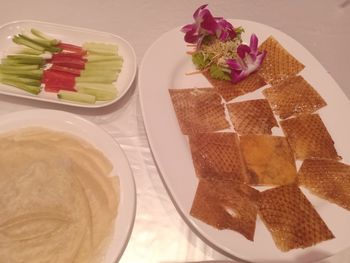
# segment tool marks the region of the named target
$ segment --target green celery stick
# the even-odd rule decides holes
[[[13,42],[20,45],[24,45],[26,46],[34,49],[37,50],[44,52],[45,50],[45,48],[30,41],[24,39],[17,36],[14,36],[12,40],[13,40]]]
[[[40,38],[35,38],[28,35],[24,33],[20,34],[18,34],[18,36],[23,38],[29,41],[31,41],[39,45],[44,47],[48,47],[52,46],[51,42],[48,40]]]
[[[25,40],[33,43],[39,46],[41,46],[46,50],[53,53],[61,51],[61,49],[57,47],[50,44],[50,41],[43,39],[35,39],[28,36],[24,34],[20,34],[17,36]]]
[[[24,82],[21,82],[9,79],[3,78],[0,80],[2,84],[13,86],[15,87],[23,90],[36,95],[40,93],[41,89],[41,87],[39,86],[35,86],[23,83]]]
[[[45,59],[39,56],[31,55],[9,55],[5,58],[7,59],[3,59],[5,64],[7,63],[5,62],[10,62],[11,65],[11,61],[12,59],[12,64],[23,64],[38,65],[42,65],[45,63]]]
[[[43,70],[42,69],[30,70],[17,70],[19,69],[11,70],[5,69],[5,70],[0,68],[0,72],[3,77],[9,75],[14,76],[23,77],[27,78],[40,80],[42,76],[43,72]]]
[[[32,65],[37,65],[35,66],[40,67],[44,65],[44,61],[41,63],[35,62],[35,63],[31,61],[23,60],[14,59],[10,58],[4,58],[0,60],[3,65],[14,66]]]
[[[96,101],[96,97],[92,95],[80,93],[72,91],[70,91],[60,90],[57,95],[58,98],[64,100],[77,102],[89,104],[94,104]]]
[[[40,86],[41,84],[41,80],[36,79],[32,79],[24,77],[20,77],[13,75],[2,75],[0,72],[0,79],[4,79],[10,81],[15,81],[20,82],[24,84],[27,84],[33,86]]]
[[[42,64],[44,62],[44,58],[40,56],[36,55],[17,54],[12,54],[14,55],[8,55],[7,58],[19,61],[24,64],[30,63],[37,64]]]
[[[10,65],[6,64],[0,64],[0,71],[1,69],[6,70],[32,70],[39,69],[39,66],[36,64],[32,65],[28,64],[22,64],[14,65],[16,64],[11,65],[10,63]]]
[[[22,38],[28,41],[30,41],[36,44],[45,48],[45,50],[54,51],[52,52],[57,52],[61,50],[61,49],[52,44],[51,41],[45,39],[32,37],[26,34],[18,34],[18,37]]]
[[[45,34],[37,29],[33,28],[32,27],[31,32],[32,34],[42,39],[49,41],[51,44],[52,45],[56,45],[60,43],[60,40],[56,39]]]
[[[25,48],[24,48],[17,53],[20,54],[35,55],[40,55],[44,53],[43,51],[36,50],[32,48],[27,47]]]
[[[26,61],[19,60],[15,59],[8,58],[4,58],[0,60],[3,65],[14,66],[31,65],[35,65],[39,67],[43,64],[34,63]]]

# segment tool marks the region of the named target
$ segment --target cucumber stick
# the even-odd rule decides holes
[[[117,76],[100,76],[96,75],[92,76],[91,75],[89,76],[81,76],[76,78],[75,80],[77,84],[82,82],[95,83],[99,83],[110,84],[117,80]]]
[[[121,62],[123,60],[122,57],[121,57],[117,55],[90,55],[90,53],[87,57],[88,63],[101,62],[116,62],[120,61]]]
[[[87,94],[95,96],[96,100],[101,101],[106,101],[115,99],[117,96],[117,91],[115,88],[111,89],[98,88],[91,86],[90,87],[86,86],[78,86],[77,89],[78,93],[85,94]]]
[[[70,91],[60,90],[57,95],[58,98],[62,100],[78,102],[88,104],[94,104],[96,101],[96,97],[92,95],[80,93],[72,91]]]
[[[112,89],[116,89],[115,85],[113,84],[96,83],[80,82],[81,83],[77,83],[76,86],[77,90],[79,88],[91,88],[91,87],[99,89],[108,89],[108,90]]]
[[[123,62],[117,61],[119,62],[109,61],[107,62],[95,62],[91,63],[87,62],[85,65],[85,70],[120,70],[122,67]]]
[[[112,79],[116,79],[118,73],[114,71],[108,71],[110,70],[102,71],[94,71],[88,70],[90,71],[83,70],[85,71],[81,71],[80,76],[81,77],[96,77],[94,76],[101,78],[106,78],[107,80]]]
[[[82,45],[82,48],[91,54],[106,55],[116,55],[118,52],[118,46],[114,44],[100,43],[91,42],[87,42]]]

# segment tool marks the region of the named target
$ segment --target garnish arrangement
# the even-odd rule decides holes
[[[1,83],[13,86],[35,95],[44,92],[57,93],[57,99],[72,101],[83,103],[93,104],[97,101],[107,101],[115,99],[118,93],[115,84],[122,69],[123,63],[123,59],[118,53],[118,45],[109,43],[85,42],[80,46],[63,42],[44,33],[34,28],[27,32],[23,32],[12,37],[13,42],[19,45],[13,54],[9,54],[1,59],[0,70],[0,79]]]
[[[243,43],[241,36],[244,30],[241,26],[236,28],[226,20],[222,18],[214,17],[207,8],[206,4],[197,9],[193,15],[195,22],[184,26],[181,31],[185,33],[184,39],[188,43],[195,44],[195,49],[191,53],[193,62],[198,69],[204,71],[209,71],[212,78],[222,80],[229,80],[234,83],[237,83],[258,69],[262,63],[266,54],[266,51],[258,52],[258,37],[254,34],[251,35],[249,46]]]
[[[302,74],[305,66],[283,47],[274,37],[270,36],[259,45],[257,35],[251,34],[249,46],[241,40],[245,28],[232,26],[227,20],[213,16],[207,8],[204,4],[193,13],[194,22],[181,28],[185,41],[194,49],[189,52],[196,67],[213,87],[168,89],[181,132],[188,138],[195,173],[198,179],[197,189],[189,212],[191,216],[220,230],[225,229],[236,231],[250,241],[254,241],[256,221],[260,220],[269,231],[276,246],[281,252],[307,248],[336,237],[313,205],[303,193],[302,188],[344,209],[350,210],[350,165],[341,162],[332,138],[318,111],[327,106],[326,102]],[[258,99],[233,101],[240,96],[255,91],[260,94]]]

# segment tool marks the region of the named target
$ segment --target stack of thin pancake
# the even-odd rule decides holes
[[[194,217],[219,229],[230,229],[238,232],[249,240],[254,241],[255,226],[258,215],[270,232],[278,248],[282,251],[288,251],[292,249],[309,247],[323,241],[333,239],[334,235],[299,187],[305,187],[315,194],[350,211],[350,166],[341,162],[329,133],[317,111],[327,104],[301,73],[305,66],[294,57],[273,37],[269,37],[258,48],[267,52],[264,62],[259,70],[237,84],[228,81],[212,79],[208,72],[201,72],[211,84],[213,88],[170,89],[169,91],[182,133],[188,137],[195,171],[199,181],[190,213]],[[231,101],[237,97],[262,88],[263,99],[248,100],[236,102]],[[273,128],[282,129],[284,136],[273,135]],[[296,160],[302,162],[301,168],[297,172]],[[269,189],[259,191],[263,185]]]

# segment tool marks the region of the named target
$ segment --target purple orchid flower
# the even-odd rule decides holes
[[[207,5],[202,5],[194,12],[193,17],[195,21],[193,24],[189,24],[182,27],[181,31],[185,33],[184,38],[186,42],[193,44],[197,43],[199,47],[205,36],[209,35],[213,35],[217,36],[220,40],[225,41],[230,39],[236,37],[236,33],[233,26],[229,22],[222,18],[217,18],[213,17],[209,10],[207,9]]]
[[[228,59],[226,62],[229,67],[231,71],[231,80],[233,83],[237,83],[258,69],[258,68],[262,63],[266,54],[266,51],[262,52],[258,51],[258,39],[256,35],[252,33],[250,40],[250,46],[242,44],[238,46],[237,51],[238,57],[235,59]]]
[[[185,34],[184,38],[186,42],[194,44],[196,43],[200,44],[205,36],[208,35],[214,35],[218,29],[218,25],[215,19],[212,15],[208,9],[206,9],[207,5],[202,5],[194,12],[193,17],[195,21],[193,24],[189,24],[184,26],[181,30],[181,31],[185,33]]]
[[[222,41],[227,41],[227,40],[235,38],[237,35],[237,34],[232,24],[230,23],[226,20],[222,18],[218,18],[216,19],[219,26],[219,30],[215,33],[217,33],[217,37]]]

